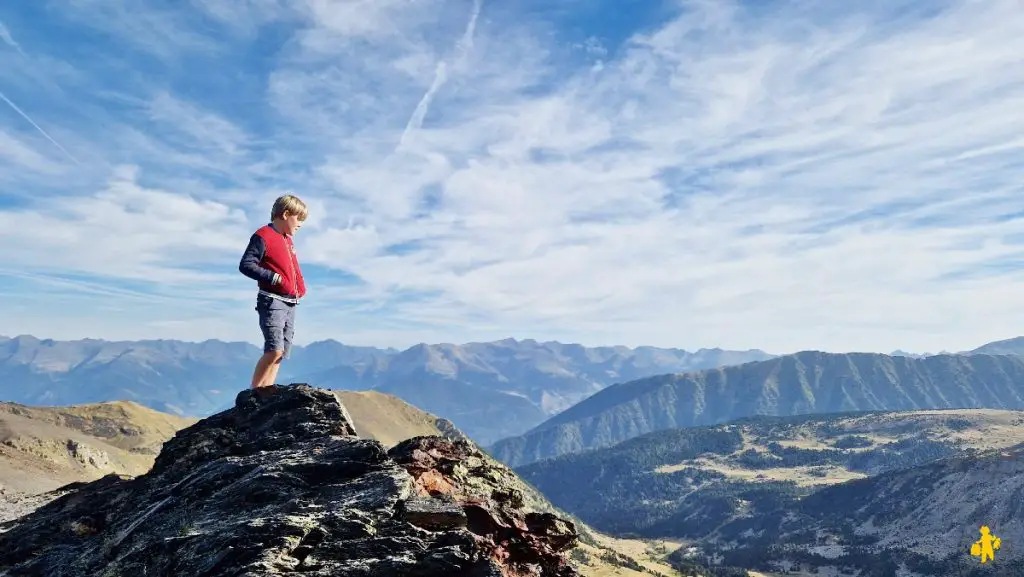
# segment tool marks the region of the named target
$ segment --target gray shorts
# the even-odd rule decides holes
[[[264,337],[264,352],[283,351],[286,358],[289,354],[294,334],[294,325],[296,305],[262,294],[258,294],[255,310],[259,313],[259,324]]]

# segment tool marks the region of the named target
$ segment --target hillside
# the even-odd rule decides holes
[[[647,347],[587,347],[571,344],[508,339],[489,343],[417,345],[404,350],[349,346],[329,339],[293,349],[292,358],[282,366],[279,382],[308,382],[324,388],[351,390],[376,390],[391,394],[450,421],[483,445],[521,432],[609,385],[657,374],[705,368],[771,357],[760,351],[731,351],[704,349],[695,352]],[[92,339],[73,341],[41,340],[28,335],[12,338],[0,337],[0,398],[30,405],[67,405],[127,399],[158,410],[181,415],[204,416],[230,407],[236,392],[245,389],[261,349],[251,344],[210,340],[199,343],[165,340],[115,342]]]
[[[0,403],[0,485],[10,492],[37,492],[49,490],[70,482],[93,480],[110,473],[134,475],[143,473],[150,467],[162,444],[178,430],[190,424],[196,420],[162,413],[131,402],[112,402],[68,407],[29,407],[12,403]]]
[[[930,462],[937,459],[1011,447],[1024,443],[1024,411],[976,410],[929,411],[749,418],[722,425],[660,431],[629,440],[612,447],[564,456],[519,467],[517,472],[558,506],[601,531],[655,538],[698,539],[707,537],[718,527],[737,518],[758,517],[819,488]]]
[[[451,422],[421,410],[394,396],[376,391],[333,391],[338,400],[345,406],[352,418],[354,426],[359,436],[376,439],[389,448],[407,439],[418,436],[434,435],[455,438],[466,437]]]
[[[24,417],[33,421],[76,430],[105,441],[127,451],[154,455],[158,453],[162,443],[183,427],[196,422],[195,418],[163,413],[130,401],[113,401],[100,403],[55,407],[28,406],[0,401],[0,418],[9,415]]]
[[[1009,577],[1019,575],[1024,559],[1024,499],[1024,446],[978,455],[947,458],[916,467],[883,473],[873,477],[827,487],[796,503],[759,516],[737,519],[723,525],[694,547],[676,552],[679,559],[714,551],[724,565],[775,571],[800,565],[805,569],[860,571],[862,575],[897,575],[897,569],[926,577],[944,577],[955,575]],[[979,538],[979,527],[986,526],[1004,542],[989,567],[983,567],[969,552],[971,544]]]
[[[552,418],[523,435],[505,439],[490,446],[488,451],[501,461],[516,466],[564,454],[609,446],[652,431],[722,423],[753,415],[776,415],[817,414],[870,410],[912,410],[954,408],[1024,409],[1024,357],[980,355],[939,355],[922,358],[900,357],[867,353],[837,354],[810,351],[738,365],[687,373],[663,375],[611,386]]]

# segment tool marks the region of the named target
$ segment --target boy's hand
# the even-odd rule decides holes
[[[282,281],[280,274],[274,272],[274,276],[272,282],[273,285],[280,285]]]

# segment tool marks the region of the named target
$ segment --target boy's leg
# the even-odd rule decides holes
[[[284,359],[289,357],[294,333],[294,322],[296,306],[292,304],[288,304],[282,303],[284,308],[283,317],[284,317],[283,324],[282,337],[283,349],[275,352],[278,353],[270,367],[265,384],[269,386],[275,383],[281,364]]]
[[[258,361],[252,378],[251,387],[256,388],[271,385],[276,377],[276,369],[279,365],[282,354],[282,351],[270,351],[265,353]]]
[[[277,369],[285,351],[284,331],[287,318],[287,305],[279,300],[262,295],[258,297],[256,309],[259,314],[259,324],[264,337],[264,353],[257,363],[252,378],[251,387],[255,388],[272,385],[276,377]]]

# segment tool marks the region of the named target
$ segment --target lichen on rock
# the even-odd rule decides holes
[[[294,573],[312,576],[570,577],[577,575],[566,557],[578,538],[574,523],[528,505],[510,470],[489,458],[468,440],[417,436],[387,451],[378,441],[358,438],[345,409],[332,393],[300,384],[281,388],[265,398],[250,391],[239,392],[234,407],[181,430],[163,448],[149,473],[132,479],[112,475],[77,487],[32,513],[2,527],[0,534],[0,575],[125,575],[211,577],[256,577]]]

